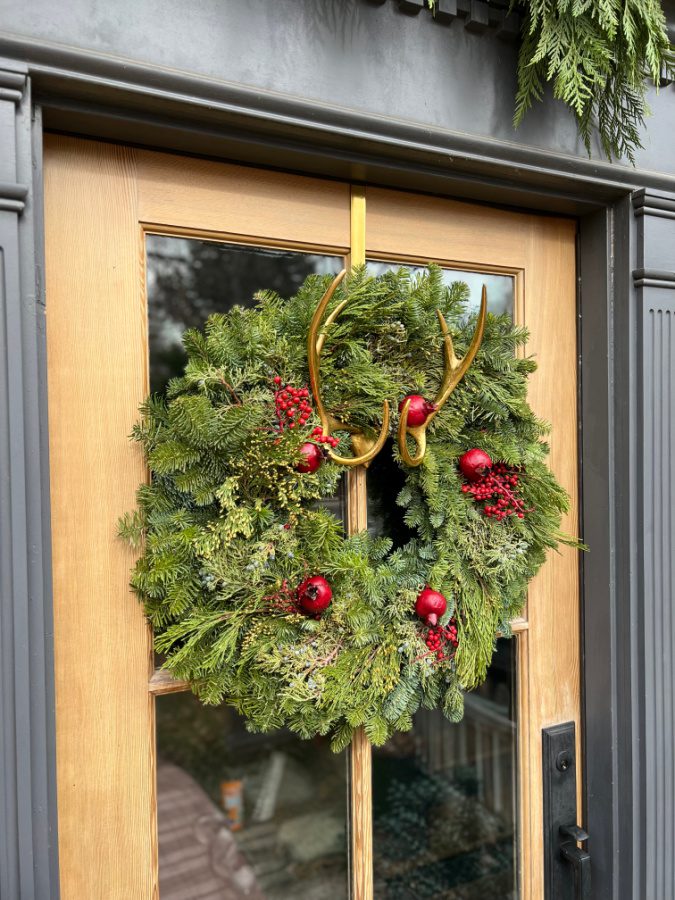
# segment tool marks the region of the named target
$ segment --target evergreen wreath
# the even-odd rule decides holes
[[[430,423],[425,456],[420,466],[406,466],[394,441],[385,444],[406,475],[397,499],[413,537],[400,547],[365,532],[350,536],[322,502],[334,495],[344,469],[324,453],[329,445],[341,456],[351,455],[349,432],[324,435],[308,387],[307,334],[314,312],[331,279],[311,275],[290,301],[266,291],[256,295],[256,307],[210,316],[203,332],[192,330],[183,335],[188,358],[184,374],[170,383],[165,396],[149,396],[133,434],[146,456],[152,479],[138,488],[137,509],[120,520],[120,534],[141,550],[130,584],[144,604],[165,669],[188,682],[202,702],[233,704],[254,731],[286,726],[304,738],[330,733],[335,751],[348,746],[354,729],[362,725],[373,744],[382,744],[395,730],[409,730],[418,707],[440,707],[453,722],[462,718],[463,693],[484,680],[498,635],[510,635],[509,621],[522,610],[528,583],[562,537],[558,528],[569,499],[546,465],[545,425],[535,417],[526,400],[527,379],[536,363],[517,353],[528,337],[508,316],[487,315],[481,347],[466,375]],[[329,310],[347,301],[325,333],[321,367],[323,403],[349,428],[377,434],[384,398],[396,404],[409,395],[434,396],[444,376],[443,339],[435,312],[441,310],[458,353],[468,352],[477,318],[466,314],[468,287],[459,281],[446,288],[439,268],[432,267],[415,277],[404,269],[371,278],[365,267],[355,270],[334,293]],[[414,425],[414,403],[407,405],[408,424]]]

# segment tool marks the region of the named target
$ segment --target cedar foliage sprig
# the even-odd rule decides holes
[[[511,0],[511,9],[522,10],[523,16],[517,71],[518,86],[513,124],[519,125],[534,102],[543,98],[545,84],[551,82],[554,96],[568,105],[575,116],[579,132],[590,156],[593,130],[597,129],[603,150],[609,159],[625,157],[634,165],[636,150],[642,147],[640,132],[649,113],[646,97],[649,80],[658,87],[661,77],[675,77],[675,56],[668,36],[665,16],[660,0]],[[430,8],[434,11],[436,0],[428,0]]]
[[[462,716],[462,693],[484,680],[498,633],[508,633],[508,621],[522,609],[528,582],[558,542],[561,517],[568,499],[546,466],[545,425],[536,419],[526,401],[527,378],[535,364],[515,353],[528,336],[505,316],[488,315],[482,347],[469,371],[429,429],[427,454],[420,468],[406,470],[406,483],[397,500],[415,537],[401,548],[363,533],[346,538],[341,525],[319,502],[334,495],[342,470],[328,461],[314,474],[298,474],[299,446],[319,423],[314,416],[300,430],[276,429],[274,375],[295,386],[307,383],[306,337],[309,321],[330,279],[311,275],[290,301],[261,291],[256,307],[210,317],[203,333],[189,330],[184,339],[188,359],[183,376],[170,382],[166,397],[149,397],[133,435],[146,454],[152,482],[139,486],[136,509],[120,522],[120,534],[142,551],[130,580],[155,631],[155,645],[170,672],[187,681],[205,703],[232,703],[255,731],[287,726],[303,737],[331,733],[335,750],[348,745],[355,727],[363,726],[372,743],[383,743],[394,730],[410,729],[417,708],[440,706],[453,722]],[[471,340],[476,318],[465,316],[468,288],[460,282],[445,288],[440,270],[431,266],[427,274],[412,277],[404,268],[373,279],[364,268],[355,271],[337,291],[333,305],[348,296],[350,301],[328,333],[322,356],[322,383],[328,408],[346,422],[375,429],[385,397],[395,410],[401,397],[412,392],[434,396],[442,376],[442,349],[435,309],[443,311],[460,356]],[[525,519],[494,523],[462,492],[457,457],[473,444],[482,446],[494,458],[521,467],[522,497],[531,511]],[[426,627],[414,614],[415,598],[427,582],[450,601],[443,625],[454,615],[460,637],[456,655],[432,660],[425,643]],[[309,574],[321,574],[333,585],[333,603],[320,619],[306,618],[293,604],[293,589]],[[349,454],[348,435],[342,434],[339,453]]]

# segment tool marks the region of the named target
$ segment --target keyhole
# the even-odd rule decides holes
[[[566,772],[570,767],[572,763],[572,760],[570,752],[566,750],[559,752],[556,761],[556,765],[557,769],[561,772]]]

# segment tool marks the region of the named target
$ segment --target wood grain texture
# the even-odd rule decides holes
[[[62,897],[137,900],[156,897],[155,789],[153,695],[184,687],[153,673],[149,635],[141,610],[126,586],[133,557],[115,537],[116,517],[133,506],[135,487],[145,474],[142,459],[127,439],[147,384],[147,322],[143,286],[143,228],[247,243],[351,253],[350,262],[357,265],[366,255],[417,262],[437,261],[461,267],[511,273],[516,277],[517,315],[532,330],[528,351],[537,354],[540,369],[532,379],[530,398],[537,413],[553,423],[551,467],[575,499],[577,490],[574,223],[382,189],[354,188],[312,179],[65,138],[48,138],[45,149],[50,437],[54,566],[58,786]],[[543,726],[579,716],[578,590],[576,553],[552,555],[531,589],[527,616],[517,623],[522,899],[539,900],[542,895],[540,733]],[[361,730],[352,745],[352,880],[354,900],[372,900],[372,748]],[[366,527],[365,472],[361,469],[349,472],[349,530]],[[575,503],[564,527],[575,532]]]
[[[154,695],[184,688],[164,675],[153,675],[150,635],[141,608],[127,587],[134,556],[116,536],[116,519],[134,506],[135,487],[147,476],[141,454],[127,439],[148,386],[147,315],[144,286],[145,232],[155,224],[157,231],[255,244],[347,253],[350,239],[349,186],[60,137],[48,137],[45,150],[47,278],[51,474],[54,574],[57,749],[61,893],[64,900],[145,900],[157,897]]]
[[[308,177],[282,174],[253,168],[147,151],[137,151],[139,181],[139,216],[143,223],[188,230],[245,236],[253,244],[276,240],[286,246],[321,245],[334,252],[346,253],[349,248],[349,186]]]
[[[352,842],[351,867],[352,900],[373,900],[372,801],[373,797],[372,784],[372,747],[363,729],[359,728],[355,731],[351,746],[351,830]]]
[[[551,424],[549,464],[572,498],[571,508],[561,527],[569,534],[577,534],[578,503],[576,315],[575,224],[568,220],[531,217],[526,249],[525,270],[525,323],[531,332],[527,349],[537,360],[538,368],[530,380],[528,397],[535,413]],[[525,773],[530,779],[530,830],[529,834],[531,899],[543,897],[543,857],[541,850],[543,803],[541,772],[541,728],[573,719],[577,726],[577,754],[580,761],[580,667],[579,636],[580,632],[578,551],[563,546],[559,553],[550,553],[547,562],[530,586],[528,599],[529,721],[529,759],[523,762]]]
[[[536,355],[538,370],[530,380],[529,399],[535,412],[552,425],[550,466],[573,500],[562,527],[566,532],[577,534],[577,438],[575,225],[574,221],[474,206],[469,204],[375,188],[366,189],[368,257],[419,262],[435,261],[467,269],[509,272],[516,276],[515,315],[531,331],[526,353]],[[557,722],[576,720],[578,736],[580,699],[578,552],[563,547],[560,553],[552,553],[530,588],[526,616],[519,620],[517,629],[519,750],[520,848],[521,892],[523,900],[539,900],[543,895],[541,729]]]
[[[455,263],[461,268],[486,268],[492,271],[517,271],[523,265],[528,234],[523,228],[523,221],[530,218],[519,213],[491,209],[462,202],[377,188],[368,187],[366,191],[367,213],[367,256],[425,263],[433,260],[449,264]]]
[[[350,749],[351,755],[350,771],[351,861],[352,897],[356,900],[373,900],[373,847],[372,794],[372,748],[363,728],[355,730]],[[367,529],[367,496],[366,467],[361,466],[348,470],[347,513],[347,528],[349,535]]]
[[[141,453],[127,440],[146,389],[146,314],[140,291],[140,250],[134,154],[130,149],[48,136],[45,148],[46,282],[56,690],[56,735],[61,897],[65,900],[136,900],[157,896],[153,872],[156,854],[154,821],[153,702],[146,688],[152,662],[149,632],[140,606],[128,590],[133,555],[116,536],[117,517],[133,507],[135,488],[145,475]]]
[[[350,805],[351,827],[351,867],[352,897],[356,900],[373,900],[373,830],[372,789],[372,748],[363,728],[358,728],[355,733],[351,745],[351,792]],[[364,465],[348,470],[347,517],[347,530],[350,535],[367,529],[368,523],[367,500],[367,470]],[[349,266],[363,265],[366,257],[366,211],[365,188],[353,186],[351,191],[350,238]]]
[[[171,673],[164,669],[158,668],[153,673],[149,681],[148,688],[151,694],[156,696],[173,693],[182,692],[189,690],[189,683],[175,678]]]

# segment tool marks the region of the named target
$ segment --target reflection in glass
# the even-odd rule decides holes
[[[450,723],[439,710],[418,712],[412,732],[396,736],[382,748],[376,749],[373,756],[375,897],[382,900],[514,900],[518,896],[516,874],[516,750],[514,641],[500,640],[486,684],[466,697],[465,717],[459,725]]]
[[[403,508],[397,504],[396,500],[406,481],[406,475],[401,466],[395,461],[393,449],[393,440],[389,439],[380,452],[371,462],[366,475],[367,493],[367,511],[368,531],[374,537],[386,537],[391,540],[394,549],[402,547],[416,534],[405,522]]]
[[[235,305],[251,307],[255,304],[254,294],[261,290],[276,291],[281,297],[289,297],[296,293],[309,274],[338,274],[344,261],[339,257],[214,242],[168,236],[148,235],[146,244],[147,264],[147,294],[149,329],[150,385],[152,392],[163,392],[171,378],[181,375],[186,359],[181,337],[188,328],[203,328],[207,318],[214,313],[225,313]],[[344,477],[336,494],[322,503],[341,521],[346,522],[346,490]]]
[[[331,753],[327,738],[304,743],[285,730],[266,736],[248,734],[240,717],[232,709],[203,707],[191,694],[174,694],[157,698],[157,786],[160,900],[339,900],[348,896],[346,757]],[[340,258],[152,235],[147,238],[147,270],[151,390],[162,391],[170,379],[181,374],[186,359],[180,339],[185,328],[202,327],[210,313],[227,311],[236,304],[251,306],[256,290],[271,289],[286,297],[295,293],[309,273],[337,273],[343,265]],[[344,517],[344,489],[326,503],[340,519]]]
[[[468,285],[470,292],[470,298],[466,308],[469,314],[478,312],[483,284],[486,286],[488,295],[488,311],[496,315],[509,314],[513,319],[514,313],[514,278],[509,275],[496,274],[443,268],[443,284],[449,285],[460,280]],[[406,268],[414,275],[425,271],[426,267],[422,266],[410,266],[393,262],[368,260],[368,269],[374,275],[380,275],[393,269]]]
[[[285,730],[266,735],[252,735],[245,730],[244,721],[230,707],[204,707],[192,694],[178,693],[156,698],[159,861],[160,900],[341,900],[348,896],[347,853],[347,770],[345,754],[333,754],[326,738],[302,741]]]
[[[255,293],[261,289],[275,291],[285,297],[293,296],[309,274],[337,274],[343,266],[342,258],[282,250],[259,248],[158,235],[148,235],[146,244],[151,388],[153,392],[163,390],[170,379],[180,374],[186,359],[181,342],[182,333],[189,328],[202,328],[209,315],[216,312],[225,313],[234,305],[253,306]]]

